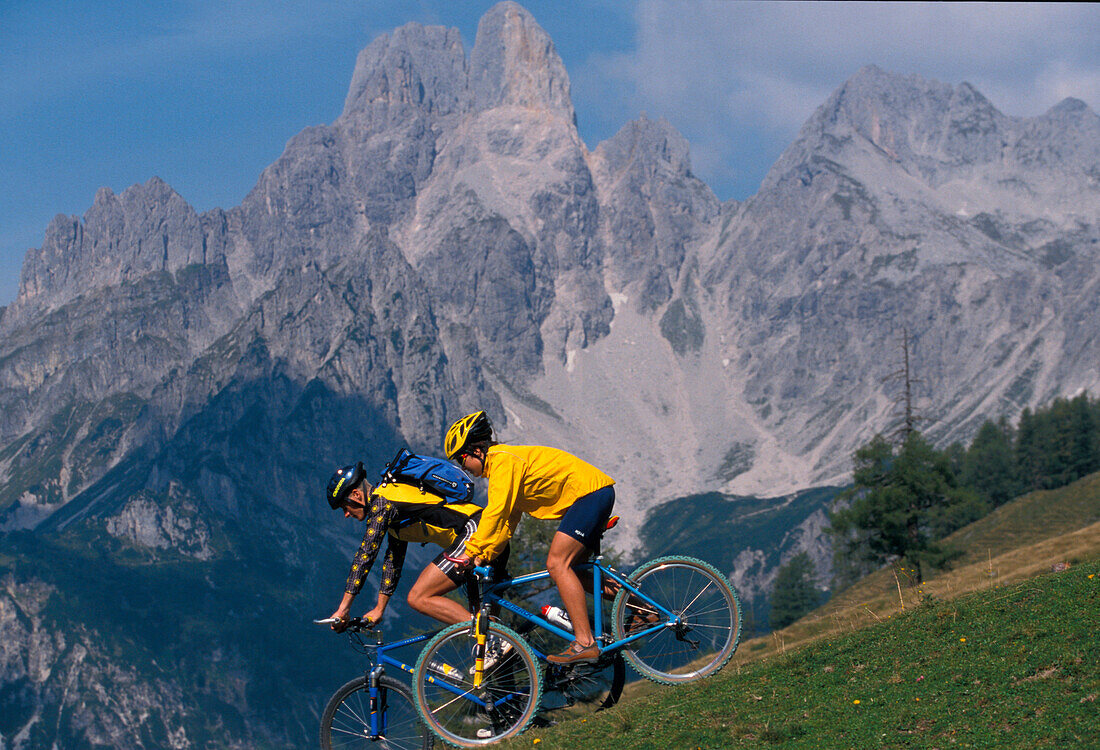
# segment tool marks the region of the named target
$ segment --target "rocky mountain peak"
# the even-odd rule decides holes
[[[667,301],[671,296],[685,256],[685,247],[695,241],[718,212],[718,202],[712,191],[692,174],[688,142],[672,125],[663,119],[653,120],[643,116],[620,129],[614,136],[598,145],[591,158],[598,188],[603,196],[602,223],[606,235],[612,283],[619,289],[628,290],[642,309],[653,309]]]
[[[1085,175],[1086,181],[1093,189],[1100,188],[1100,117],[1080,99],[1066,98],[1040,116],[1026,122],[1016,146],[1020,160],[1030,167],[1045,165]]]
[[[819,110],[807,126],[820,134],[843,138],[854,133],[869,141],[897,162],[928,171],[927,161],[955,164],[990,161],[999,153],[1008,119],[970,84],[951,85],[913,75],[892,74],[874,66],[866,66],[842,85]]]
[[[438,117],[462,110],[465,97],[465,54],[458,30],[435,26],[427,27],[412,22],[389,34],[381,35],[359,53],[341,119],[361,118],[384,125],[411,109]]]
[[[1010,155],[1021,132],[1022,121],[1003,114],[969,82],[954,86],[918,76],[894,74],[872,65],[863,68],[838,88],[802,128],[796,141],[775,165],[762,185],[762,193],[803,168],[808,160],[827,156],[831,161],[851,167],[879,162],[877,169],[902,170],[933,189],[950,180],[969,179],[989,171],[996,172]],[[1039,138],[1045,143],[1059,134],[1049,131]],[[852,160],[857,151],[863,155]]]
[[[1073,97],[1067,97],[1051,108],[1046,114],[1046,116],[1053,117],[1068,117],[1072,119],[1086,118],[1090,116],[1095,120],[1097,116],[1084,101]]]
[[[12,319],[26,311],[54,309],[91,290],[138,278],[154,271],[176,271],[185,266],[207,261],[207,247],[200,218],[189,204],[158,176],[142,184],[134,185],[119,195],[105,187],[98,190],[93,204],[82,217],[57,215],[48,227],[41,248],[29,252],[23,266],[18,296],[12,307]]]
[[[481,18],[469,66],[469,86],[474,108],[481,110],[506,105],[557,112],[570,120],[574,119],[568,75],[551,39],[528,11],[516,3],[508,1],[496,5]]]
[[[609,166],[614,172],[626,169],[640,169],[650,172],[662,168],[685,176],[692,172],[688,141],[665,119],[652,120],[643,115],[620,129],[612,138],[599,144],[596,150],[601,157],[607,160]]]

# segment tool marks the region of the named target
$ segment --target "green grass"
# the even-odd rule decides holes
[[[927,595],[949,600],[967,593],[1022,581],[1050,570],[1054,564],[1100,559],[1100,472],[1056,490],[1036,492],[1018,498],[948,537],[945,541],[964,553],[945,571],[926,570],[930,578],[923,582],[910,579],[903,570],[897,578],[893,566],[874,572],[847,589],[837,592],[829,602],[785,629],[744,643],[734,658],[734,663],[741,663],[842,632],[873,624],[900,610],[912,607]]]
[[[951,601],[926,599],[921,605],[871,627],[822,639],[792,652],[726,670],[704,682],[677,688],[664,688],[582,720],[527,733],[503,747],[614,749],[765,747],[800,748],[1039,748],[1100,747],[1098,712],[1100,648],[1100,562],[1093,560],[1062,573],[1042,575],[1011,586],[989,588]]]
[[[1049,538],[1075,531],[1100,520],[1100,473],[1094,473],[1059,489],[1038,491],[1022,496],[998,508],[987,516],[956,532],[947,538],[947,543],[968,550],[961,561],[970,562],[986,559],[987,554],[995,555]]]

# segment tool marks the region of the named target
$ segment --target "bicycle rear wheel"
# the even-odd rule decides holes
[[[488,636],[496,655],[491,666],[484,668],[482,685],[474,687],[475,640],[471,623],[460,623],[444,629],[429,641],[418,659],[413,676],[414,692],[417,708],[428,727],[446,742],[462,747],[478,747],[520,734],[534,717],[540,701],[542,684],[539,664],[534,653],[516,632],[496,623],[490,623]]]
[[[677,684],[701,679],[714,673],[729,661],[739,642],[742,620],[738,598],[732,586],[720,572],[708,563],[689,557],[665,557],[643,564],[631,574],[630,581],[641,592],[672,614],[671,619],[652,604],[624,589],[617,594],[613,606],[613,627],[616,641],[653,628],[653,632],[624,647],[625,657],[642,676],[662,684]]]
[[[320,739],[322,750],[430,750],[434,745],[434,736],[420,719],[411,689],[399,680],[383,675],[380,679],[380,704],[385,707],[381,737],[371,740],[369,686],[365,676],[350,681],[336,691],[324,709],[321,722]]]

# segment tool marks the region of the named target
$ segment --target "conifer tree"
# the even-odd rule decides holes
[[[961,484],[971,488],[994,508],[1019,495],[1019,483],[1017,479],[1012,430],[1003,418],[998,424],[987,420],[981,427],[964,456],[960,479]]]
[[[914,567],[919,580],[923,564],[942,566],[951,556],[951,551],[936,542],[947,534],[984,514],[987,507],[973,491],[959,486],[944,453],[934,450],[919,432],[913,431],[896,452],[880,435],[855,452],[854,486],[839,496],[838,510],[830,514],[831,532],[836,540],[836,555],[875,565],[904,560]]]
[[[776,629],[784,627],[794,622],[815,608],[820,600],[820,596],[814,585],[814,566],[806,552],[801,552],[793,557],[778,570],[771,600],[770,621],[771,626]]]
[[[1036,419],[1029,408],[1025,408],[1021,414],[1018,427],[1014,452],[1020,490],[1025,492],[1040,488],[1041,484],[1041,452],[1039,444],[1039,431]]]
[[[1070,427],[1069,464],[1070,482],[1100,470],[1100,401],[1091,404],[1086,393],[1082,394],[1070,401],[1069,419]]]

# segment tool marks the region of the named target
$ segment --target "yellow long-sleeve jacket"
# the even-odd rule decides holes
[[[578,498],[613,484],[614,480],[599,469],[564,451],[555,448],[539,446],[494,445],[488,449],[482,475],[488,479],[488,499],[476,532],[466,543],[466,554],[492,559],[501,551],[514,532],[524,512],[540,519],[560,519]]]

